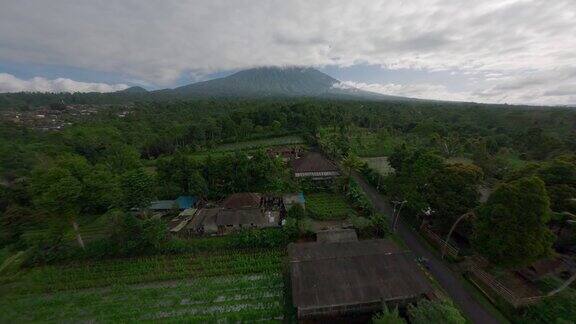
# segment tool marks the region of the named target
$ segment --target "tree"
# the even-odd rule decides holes
[[[52,215],[58,217],[62,216],[72,224],[76,237],[78,243],[81,248],[84,248],[84,243],[76,220],[81,210],[81,201],[83,186],[81,182],[68,171],[63,169],[56,168],[49,171],[47,175],[52,180],[36,188],[37,194],[35,201],[36,206],[44,209]]]
[[[395,308],[392,310],[389,309],[385,303],[383,309],[383,311],[373,316],[372,321],[373,324],[404,324],[407,322],[399,315],[398,308]]]
[[[431,208],[434,212],[433,217],[433,221],[443,232],[447,232],[456,219],[461,215],[475,208],[478,204],[479,197],[478,186],[482,176],[481,169],[473,165],[467,165],[457,164],[455,165],[447,165],[435,172],[425,190],[426,199]]]
[[[450,302],[445,300],[439,301],[431,301],[424,299],[419,301],[416,306],[412,305],[408,305],[408,312],[410,323],[417,324],[433,324],[437,323],[450,324],[462,324],[466,323],[466,319],[461,314],[457,308]]]
[[[126,209],[135,208],[142,209],[148,206],[152,200],[153,197],[154,179],[141,168],[126,172],[121,178],[121,182],[120,184],[122,193],[119,205]]]
[[[188,186],[189,188],[189,194],[191,194],[201,198],[206,198],[208,194],[209,190],[208,189],[208,185],[206,181],[199,171],[194,171],[190,177]]]
[[[342,160],[342,164],[347,171],[346,181],[344,189],[346,189],[343,191],[347,191],[350,186],[351,176],[352,178],[352,172],[355,171],[359,170],[363,163],[357,156],[351,153],[350,153]]]
[[[553,234],[548,230],[546,224],[550,217],[549,202],[543,181],[536,177],[530,177],[500,185],[491,195],[485,205],[480,208],[478,218],[475,224],[473,243],[475,249],[495,264],[507,267],[524,266],[550,254],[554,238]]]

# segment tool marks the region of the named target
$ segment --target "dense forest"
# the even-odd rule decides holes
[[[73,218],[79,215],[94,215],[146,205],[152,199],[187,194],[220,198],[230,193],[244,191],[279,192],[296,187],[284,167],[269,159],[260,151],[250,160],[240,152],[209,154],[219,144],[297,134],[335,158],[349,156],[370,141],[377,147],[372,154],[387,155],[396,171],[387,181],[388,193],[408,200],[407,210],[416,213],[427,207],[442,211],[443,218],[437,221],[444,229],[454,218],[477,204],[477,191],[469,189],[481,183],[494,187],[498,183],[536,175],[544,181],[553,211],[576,213],[576,203],[569,199],[576,190],[573,152],[576,148],[576,112],[566,109],[525,109],[513,107],[411,102],[392,103],[303,99],[271,99],[266,100],[212,100],[157,103],[138,103],[134,111],[124,118],[117,117],[115,105],[108,106],[88,121],[69,126],[60,132],[42,132],[5,122],[0,129],[0,171],[2,182],[0,201],[2,217],[2,245],[26,245],[21,236],[29,226],[36,227],[54,218]],[[447,164],[442,161],[459,157],[469,159],[473,164]],[[363,134],[373,134],[372,138],[362,138]],[[458,193],[455,198],[446,195],[452,192]]]
[[[576,243],[575,235],[561,240],[551,232],[551,224],[562,226],[576,214],[576,111],[560,108],[537,109],[524,107],[406,101],[399,102],[351,101],[276,98],[253,100],[203,100],[135,103],[128,116],[117,116],[123,107],[110,104],[102,105],[97,113],[60,131],[43,131],[5,121],[0,126],[0,251],[3,258],[18,251],[27,251],[22,266],[116,257],[178,253],[227,247],[276,247],[294,238],[294,229],[288,225],[281,231],[263,231],[211,241],[185,241],[168,237],[165,224],[159,219],[134,217],[133,210],[143,210],[154,199],[172,199],[180,195],[192,195],[215,202],[234,192],[278,193],[306,191],[307,183],[295,181],[284,162],[269,157],[263,147],[241,145],[245,143],[287,143],[298,137],[311,149],[319,150],[340,163],[345,172],[343,190],[360,208],[371,209],[350,177],[353,170],[359,171],[383,193],[394,201],[402,201],[404,218],[416,222],[426,220],[439,234],[446,235],[454,221],[467,212],[474,211],[476,218],[464,220],[462,227],[469,235],[471,248],[502,268],[521,267],[559,251],[571,251]],[[85,243],[79,234],[74,241],[71,237],[87,224],[104,223],[105,233]],[[379,173],[362,162],[371,157],[386,157],[390,173]],[[371,226],[377,231],[386,221],[373,215],[370,222],[361,215],[350,219],[357,223]]]

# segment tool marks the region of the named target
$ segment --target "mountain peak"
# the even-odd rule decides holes
[[[118,91],[118,92],[127,93],[147,93],[148,91],[142,87],[138,86],[134,86],[127,88],[123,90]]]

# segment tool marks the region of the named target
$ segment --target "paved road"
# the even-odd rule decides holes
[[[397,225],[397,234],[413,252],[417,256],[422,256],[429,260],[430,272],[470,320],[476,323],[487,324],[500,322],[489,312],[466,290],[463,284],[458,277],[459,275],[455,273],[434,254],[419,240],[417,235],[413,229],[406,223],[400,221]],[[375,206],[377,210],[387,215],[392,215],[393,210],[389,203],[369,184],[362,178],[355,173],[354,177],[367,194]]]

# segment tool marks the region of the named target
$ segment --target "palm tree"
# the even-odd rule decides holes
[[[347,171],[347,175],[345,184],[344,191],[348,190],[350,186],[349,185],[351,180],[352,172],[360,169],[360,168],[363,164],[363,162],[355,155],[351,153],[349,153],[342,161],[343,168],[344,167]]]

